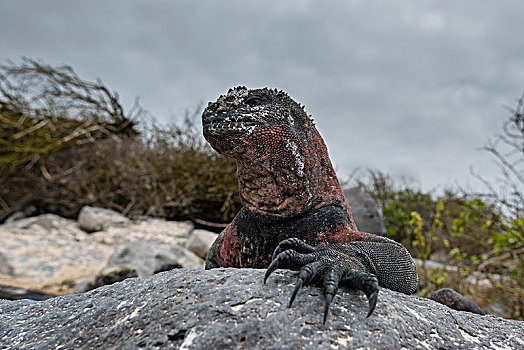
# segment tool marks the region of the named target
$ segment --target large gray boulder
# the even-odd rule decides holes
[[[131,279],[82,294],[63,296],[39,302],[26,300],[14,301],[0,301],[0,344],[7,348],[24,349],[28,348],[49,349],[61,348],[88,349],[172,348],[181,349],[250,348],[265,349],[273,348],[314,349],[324,348],[409,349],[515,349],[524,347],[524,322],[455,311],[433,301],[404,295],[382,288],[375,313],[366,319],[367,301],[362,293],[342,288],[334,299],[327,325],[321,325],[323,302],[321,288],[307,287],[300,291],[291,310],[287,305],[296,274],[288,271],[278,271],[269,278],[267,285],[262,284],[264,270],[244,269],[191,270],[177,269],[141,279]]]
[[[133,242],[119,248],[110,259],[104,270],[105,271],[125,266],[126,267],[136,270],[138,277],[145,277],[150,276],[162,269],[163,266],[173,265],[179,268],[204,269],[204,262],[194,253],[177,244],[172,245],[159,240],[140,240],[142,241]]]
[[[376,203],[370,193],[361,186],[357,186],[344,190],[344,194],[350,206],[353,218],[357,226],[360,231],[385,236],[386,230],[382,219],[382,215]]]

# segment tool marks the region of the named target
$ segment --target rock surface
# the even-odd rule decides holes
[[[78,223],[81,229],[87,232],[99,231],[112,225],[119,224],[127,225],[130,221],[129,219],[117,212],[112,210],[101,208],[86,206],[84,206],[81,210],[78,217]]]
[[[196,254],[203,259],[205,259],[209,250],[214,242],[218,236],[218,234],[206,230],[198,229],[194,229],[186,244],[186,248],[187,248]]]
[[[12,275],[14,274],[14,270],[10,264],[9,265],[8,261],[5,256],[1,253],[0,254],[0,274],[9,275],[13,276]]]
[[[204,261],[191,251],[177,244],[168,244],[159,240],[143,240],[130,243],[121,247],[112,255],[104,269],[99,275],[89,277],[77,283],[72,292],[79,293],[88,291],[100,286],[115,283],[131,277],[147,277],[159,272],[170,270],[174,268],[204,269]]]
[[[342,288],[333,301],[327,326],[321,324],[321,315],[323,306],[321,289],[309,286],[300,291],[291,310],[287,305],[296,274],[288,271],[278,271],[269,278],[267,285],[262,284],[264,271],[249,269],[218,269],[209,271],[177,269],[146,278],[130,279],[83,294],[63,296],[40,302],[27,300],[13,301],[0,301],[0,344],[8,348],[21,348],[54,349],[58,347],[76,349],[107,348],[170,348],[193,349],[232,348],[293,348],[316,349],[333,348],[398,349],[402,348],[447,349],[515,349],[524,347],[524,322],[455,311],[433,301],[405,295],[384,289],[380,292],[377,307],[373,315],[366,319],[367,301],[363,294]]]
[[[372,196],[362,186],[358,186],[343,190],[344,194],[350,206],[353,218],[359,230],[365,232],[376,234],[384,237],[386,233],[386,229],[383,223],[382,216]]]
[[[184,248],[179,245],[166,243],[159,240],[142,240],[130,243],[118,249],[110,259],[103,271],[112,270],[121,266],[129,267],[137,271],[137,277],[145,277],[153,275],[157,271],[162,270],[163,266],[170,265],[175,265],[180,268],[203,269],[203,260],[199,258],[196,254]]]
[[[8,286],[54,294],[68,293],[75,281],[97,273],[103,269],[113,250],[106,245],[94,244],[87,233],[79,229],[75,221],[69,220],[50,214],[28,218],[0,226],[0,253],[11,268],[11,273],[0,273],[0,285]]]
[[[143,249],[143,253],[136,253],[132,268],[139,270],[151,266],[151,270],[157,271],[178,266],[193,268],[203,267],[203,262],[194,254],[188,251],[184,247],[194,227],[191,222],[175,222],[151,218],[145,220],[120,222],[114,226],[108,226],[103,230],[89,234],[80,228],[78,223],[52,214],[45,214],[0,225],[0,285],[27,290],[29,296],[31,291],[52,294],[64,294],[71,293],[75,285],[80,281],[97,285],[123,279],[127,276],[144,275],[137,272],[133,274],[114,264],[107,265],[110,259],[118,249],[141,242],[158,242]],[[146,260],[139,261],[140,257]]]

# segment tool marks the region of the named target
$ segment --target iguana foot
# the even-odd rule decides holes
[[[264,283],[273,271],[279,268],[299,270],[299,275],[288,306],[291,306],[300,288],[308,285],[312,282],[322,282],[323,292],[325,298],[323,323],[326,323],[330,305],[338,289],[339,284],[360,290],[367,296],[369,303],[367,318],[373,313],[376,305],[379,289],[377,277],[373,273],[363,272],[364,266],[360,263],[358,253],[353,256],[347,254],[352,250],[345,244],[338,244],[320,247],[313,247],[296,238],[283,240],[275,250],[272,261],[265,274]]]

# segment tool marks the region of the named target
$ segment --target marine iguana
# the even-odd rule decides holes
[[[284,92],[265,88],[249,90],[245,87],[235,87],[206,107],[202,115],[204,137],[217,152],[236,159],[240,194],[242,207],[234,219],[219,235],[207,255],[206,269],[221,267],[252,268],[267,268],[264,283],[276,268],[299,270],[298,278],[289,303],[290,308],[300,288],[314,282],[322,282],[325,299],[323,321],[326,322],[330,305],[340,285],[362,290],[369,300],[368,317],[372,314],[377,302],[379,286],[408,294],[414,293],[418,284],[417,270],[410,253],[400,244],[387,238],[358,231],[347,202],[330,160],[326,147],[312,120],[301,106]]]

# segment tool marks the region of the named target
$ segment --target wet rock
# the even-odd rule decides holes
[[[187,270],[177,269],[147,278],[129,279],[82,294],[63,296],[40,302],[30,301],[0,301],[0,343],[7,348],[28,348],[53,349],[58,347],[80,349],[104,348],[108,349],[131,348],[172,348],[195,349],[230,348],[262,349],[273,348],[308,349],[354,348],[377,349],[472,349],[518,349],[524,344],[524,322],[455,311],[431,300],[405,295],[385,289],[380,290],[377,307],[373,315],[366,319],[367,300],[364,294],[341,287],[332,304],[327,325],[322,325],[322,290],[316,287],[306,287],[300,291],[292,308],[286,307],[297,274],[289,271],[277,271],[264,286],[263,281],[264,270],[246,269]]]

